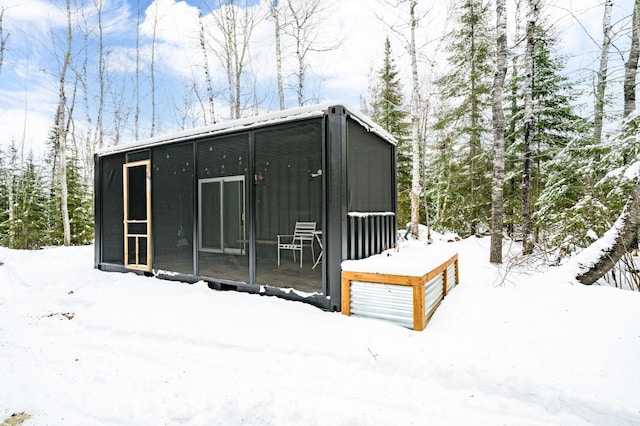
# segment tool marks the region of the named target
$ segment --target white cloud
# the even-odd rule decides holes
[[[384,39],[388,34],[405,91],[409,93],[411,82],[409,59],[400,33],[407,34],[407,4],[391,7],[382,0],[326,0],[328,14],[317,39],[329,44],[342,40],[337,49],[321,53],[308,53],[307,93],[323,100],[343,100],[358,108],[360,96],[367,96],[370,77],[381,65]],[[57,100],[57,60],[53,54],[51,31],[62,41],[66,23],[64,3],[35,0],[5,0],[4,30],[11,33],[0,78],[0,145],[22,137],[25,107],[28,111],[28,140],[45,140]],[[201,88],[204,79],[202,50],[199,45],[199,9],[188,1],[154,0],[141,14],[141,81],[145,88],[141,94],[143,113],[149,114],[149,69],[151,40],[156,23],[156,76],[157,94],[163,129],[170,129],[184,96],[184,85],[192,81]],[[569,68],[587,76],[596,68],[602,29],[602,0],[552,0],[545,11],[558,30],[561,53],[571,54]],[[129,80],[131,86],[135,69],[136,12],[126,0],[106,0],[103,4],[103,23],[107,68],[112,79]],[[256,77],[255,86],[261,109],[277,108],[274,26],[268,15],[268,1],[263,0],[250,8],[256,18],[251,45],[251,75]],[[420,26],[416,33],[420,56],[421,80],[428,91],[431,78],[446,70],[446,50],[440,41],[447,25],[449,2],[419,2]],[[283,68],[288,106],[296,105],[294,86],[297,63],[291,38],[283,34]],[[209,50],[208,57],[217,97],[216,109],[226,115],[228,108],[223,106],[226,76],[214,54]],[[625,16],[630,16],[633,1],[615,2],[613,22],[619,22],[615,30],[620,31]],[[212,46],[217,31],[209,10],[204,10],[208,44]],[[86,2],[83,12],[91,28],[95,28],[96,14],[93,2]],[[89,73],[95,77],[97,65],[95,44],[90,47]],[[613,75],[621,69],[620,55],[611,54]],[[616,46],[624,50],[628,45],[628,36],[619,33]],[[514,0],[508,2],[508,18],[513,28]],[[75,59],[79,65],[84,54],[76,49]],[[568,15],[565,8],[573,9],[575,17]],[[596,44],[587,37],[587,32],[595,39]],[[141,117],[141,122],[149,122],[148,117]],[[81,43],[81,36],[77,34],[76,41]],[[509,44],[514,42],[511,33]]]

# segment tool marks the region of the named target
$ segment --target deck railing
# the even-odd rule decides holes
[[[394,213],[390,212],[350,212],[348,215],[348,225],[347,229],[348,241],[348,247],[347,258],[350,260],[359,260],[381,252],[394,246],[396,242],[396,217]]]

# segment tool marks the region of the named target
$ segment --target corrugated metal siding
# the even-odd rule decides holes
[[[351,281],[350,292],[350,307],[351,315],[382,319],[390,321],[406,327],[413,328],[413,288],[409,286],[387,284],[371,283],[359,281]]]
[[[359,213],[353,212],[348,214],[347,233],[347,258],[350,260],[356,260],[368,257],[381,252],[392,247],[395,243],[396,229],[396,218],[394,213]]]
[[[456,268],[457,262],[453,262],[448,266],[446,271],[447,275],[447,293],[456,286]]]
[[[440,274],[435,277],[425,285],[425,322],[429,320],[439,305],[444,296],[443,295],[443,285],[444,275]]]

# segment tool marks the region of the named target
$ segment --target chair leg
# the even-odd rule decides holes
[[[300,249],[300,268],[302,268],[303,252],[303,246],[301,246]]]
[[[278,265],[279,267],[281,262],[280,259],[280,248],[278,248]]]

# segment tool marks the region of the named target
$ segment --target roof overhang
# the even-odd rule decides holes
[[[96,156],[104,156],[117,153],[135,151],[166,144],[181,142],[206,137],[211,137],[231,133],[235,133],[277,124],[285,123],[308,119],[327,115],[330,108],[340,107],[344,108],[346,114],[357,122],[368,131],[376,134],[389,143],[394,145],[398,144],[395,138],[361,112],[341,102],[327,102],[323,103],[267,113],[202,127],[168,134],[133,142],[104,148],[96,152]]]

